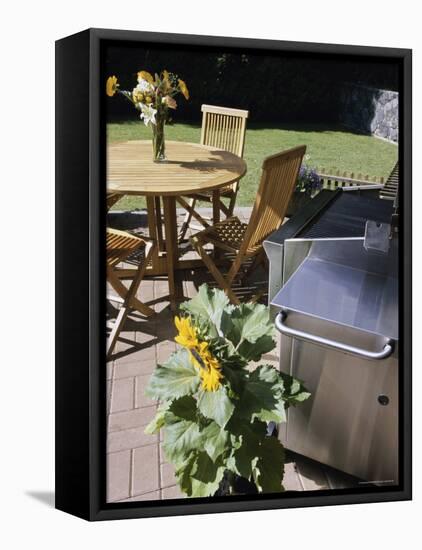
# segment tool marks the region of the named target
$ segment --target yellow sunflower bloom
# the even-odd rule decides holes
[[[149,72],[145,71],[139,71],[137,74],[138,81],[142,79],[143,80],[145,80],[151,84],[154,84],[154,80],[152,76]]]
[[[197,348],[192,348],[189,350],[192,363],[198,369],[202,384],[202,388],[206,391],[215,391],[221,386],[221,380],[223,377],[221,371],[221,366],[216,358],[211,353],[208,348],[208,342],[201,342]]]
[[[220,387],[223,376],[221,372],[221,366],[216,358],[212,354],[209,349],[209,343],[204,341],[199,342],[196,329],[192,324],[190,317],[181,317],[175,316],[175,325],[179,333],[175,338],[176,342],[189,350],[190,358],[191,362],[198,370],[202,383],[202,388],[206,391],[215,391]]]
[[[180,344],[180,345],[189,349],[199,347],[199,342],[196,331],[195,327],[193,326],[189,317],[181,317],[175,316],[175,325],[179,333],[175,338],[175,341]]]
[[[192,346],[189,348],[190,354],[190,358],[193,365],[198,368],[206,369],[207,367],[205,360],[208,353],[209,355],[208,346],[209,344],[206,342],[198,342],[198,346]]]
[[[119,85],[116,76],[111,76],[107,79],[106,86],[106,90],[107,96],[111,97],[114,96],[116,92]]]
[[[208,351],[202,358],[206,366],[206,369],[201,369],[200,374],[202,381],[202,386],[203,390],[208,391],[216,391],[221,385],[221,380],[223,377],[221,371],[221,366],[216,358],[211,355]]]
[[[187,101],[189,98],[189,92],[185,82],[182,80],[180,79],[178,80],[179,88],[181,92]]]

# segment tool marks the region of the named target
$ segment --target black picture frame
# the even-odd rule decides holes
[[[324,44],[97,29],[89,29],[56,42],[56,508],[88,520],[101,520],[329,505],[407,500],[412,497],[411,448],[412,413],[411,392],[411,244],[412,76],[412,51],[403,49]],[[222,498],[107,504],[105,500],[105,382],[105,281],[103,232],[105,224],[105,185],[105,132],[103,83],[101,79],[102,50],[110,42],[125,42],[185,46],[190,48],[209,47],[290,52],[306,55],[340,56],[395,60],[400,66],[399,136],[400,186],[400,322],[400,452],[401,484],[396,488],[391,488],[305,492],[290,496],[268,495]]]

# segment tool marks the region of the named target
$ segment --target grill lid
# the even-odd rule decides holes
[[[398,312],[397,243],[393,243],[388,254],[381,256],[369,253],[363,246],[363,239],[322,239],[310,240],[294,239],[285,241],[285,272],[292,272],[291,261],[297,261],[298,250],[303,251],[306,240],[308,253],[273,300],[271,304],[287,311],[296,312],[295,318],[300,320],[300,315],[316,317],[321,320],[380,335],[398,340]]]

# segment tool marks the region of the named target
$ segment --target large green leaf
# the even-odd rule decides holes
[[[264,335],[256,340],[256,342],[252,343],[247,340],[243,340],[236,351],[241,355],[241,357],[248,361],[259,361],[264,354],[268,353],[273,350],[275,346],[275,342],[272,336],[268,335]]]
[[[191,495],[192,491],[192,471],[196,466],[197,452],[195,451],[188,455],[185,459],[181,465],[175,470],[175,476],[178,482],[180,488],[186,495]]]
[[[251,423],[248,419],[240,418],[237,410],[230,420],[226,428],[230,435],[232,450],[232,454],[226,464],[228,469],[237,474],[249,479],[252,473],[252,467],[259,450],[259,443],[266,435],[266,424],[258,421]]]
[[[163,429],[164,435],[164,442],[163,446],[165,454],[168,460],[179,467],[193,451],[203,448],[203,439],[197,423],[186,420],[181,420],[169,413],[166,416],[166,424]]]
[[[198,372],[191,362],[188,350],[182,349],[173,354],[166,363],[157,366],[152,375],[146,390],[146,394],[156,399],[168,400],[195,393],[198,388],[200,380]]]
[[[248,376],[248,371],[245,369],[236,365],[224,364],[223,370],[223,374],[229,386],[231,391],[238,396],[243,393],[244,387],[247,382]]]
[[[216,334],[210,334],[210,336],[220,335],[220,330],[221,318],[225,307],[229,305],[229,301],[225,293],[218,289],[211,290],[206,284],[200,285],[200,287],[197,295],[189,301],[182,304],[181,309],[188,312],[195,317],[199,317],[206,321],[210,320],[216,330]]]
[[[282,378],[284,387],[283,392],[283,399],[285,402],[287,407],[291,405],[295,405],[304,401],[310,397],[311,393],[307,391],[302,382],[285,373],[280,373],[280,377]]]
[[[251,440],[245,439],[240,447],[234,451],[233,456],[234,459],[235,473],[247,479],[249,479],[252,473],[252,468],[253,462],[257,455],[259,450],[259,440],[255,438]]]
[[[165,422],[165,416],[169,407],[171,402],[169,401],[161,404],[157,411],[155,416],[149,424],[144,428],[144,433],[149,434],[153,434],[157,432],[160,428],[164,426]]]
[[[211,422],[202,432],[204,444],[204,448],[208,455],[214,461],[227,449],[229,441],[229,435],[227,431],[223,429],[215,422]]]
[[[222,428],[224,428],[233,413],[234,405],[228,396],[226,388],[223,385],[218,390],[213,392],[209,391],[201,391],[198,401],[198,407],[202,414],[207,418],[213,420]]]
[[[197,457],[195,466],[192,471],[191,480],[191,497],[202,497],[213,496],[217,490],[224,475],[225,468],[222,463],[216,463],[212,461],[206,452],[200,452]]]
[[[197,402],[195,398],[191,396],[184,396],[173,401],[168,407],[168,411],[172,413],[176,417],[180,419],[186,420],[194,422],[197,420]]]
[[[282,483],[284,472],[284,448],[278,439],[274,437],[265,437],[260,443],[256,461],[253,467],[253,477],[259,491],[263,493],[280,492],[284,490]]]
[[[275,492],[283,490],[282,485],[284,457],[284,451],[283,447],[277,438],[266,436],[266,424],[262,422],[256,421],[250,424],[234,415],[227,427],[230,432],[240,443],[233,452],[230,458],[227,462],[227,466],[231,471],[248,479],[254,478],[256,484],[260,492]]]
[[[282,397],[283,383],[276,369],[267,365],[263,365],[254,370],[250,375],[239,403],[238,408],[238,415],[252,421],[256,418],[264,422],[268,422],[273,421],[277,423],[284,422],[286,419],[284,405]]]
[[[223,313],[221,324],[222,331],[227,339],[232,343],[235,348],[237,353],[247,360],[259,360],[263,353],[267,353],[273,349],[275,345],[273,338],[274,332],[274,326],[269,317],[268,308],[261,304],[242,304],[233,309],[229,314],[227,311]]]

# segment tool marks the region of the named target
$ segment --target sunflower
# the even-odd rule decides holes
[[[202,388],[206,391],[215,391],[220,387],[222,378],[221,367],[217,359],[210,352],[208,342],[203,341],[199,341],[196,329],[193,325],[189,317],[181,317],[175,316],[175,323],[176,327],[180,333],[175,338],[175,342],[188,349],[190,355],[190,359],[193,365],[198,369],[202,384]]]
[[[206,391],[216,391],[220,386],[222,377],[221,366],[216,358],[212,354],[208,348],[208,342],[201,342],[197,348],[190,348],[190,357],[193,364],[199,371],[199,374],[202,381],[202,388]]]
[[[180,345],[189,349],[196,348],[200,345],[195,327],[193,326],[189,317],[181,317],[175,316],[175,325],[179,333],[175,338],[175,341],[180,344]]]
[[[146,80],[149,84],[153,85],[154,84],[154,80],[152,76],[149,72],[145,71],[139,71],[137,74],[138,81],[142,80]]]
[[[200,369],[200,376],[202,380],[202,389],[206,391],[210,391],[215,392],[221,385],[222,374],[221,371],[221,366],[216,358],[207,350],[201,357],[205,365],[205,369],[203,368]]]
[[[183,80],[179,79],[178,82],[179,88],[181,92],[187,101],[189,98],[189,92],[185,82]]]
[[[106,86],[106,92],[109,97],[111,97],[115,95],[119,86],[116,76],[111,76],[107,79]]]

